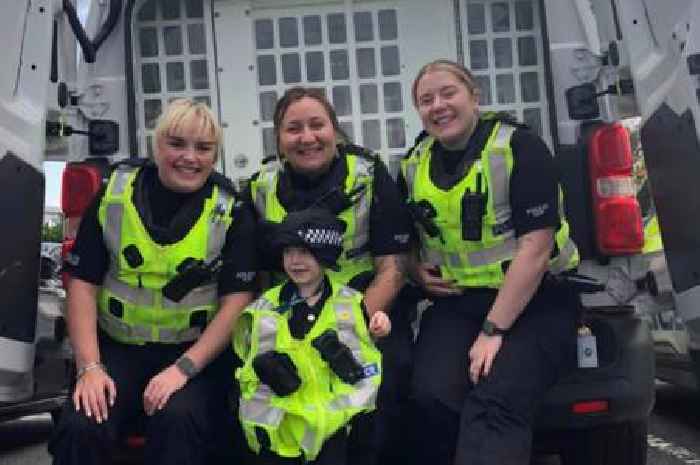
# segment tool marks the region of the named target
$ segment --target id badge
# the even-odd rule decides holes
[[[581,328],[578,335],[577,344],[578,368],[598,368],[598,362],[596,338],[588,328]]]

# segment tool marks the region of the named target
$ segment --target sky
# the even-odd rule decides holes
[[[45,186],[45,206],[49,206],[60,207],[60,187],[63,168],[65,164],[64,162],[44,162]]]

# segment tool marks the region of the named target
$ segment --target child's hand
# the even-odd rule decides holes
[[[383,311],[376,311],[370,319],[369,325],[369,329],[371,334],[376,337],[383,337],[389,334],[391,330],[391,322],[387,314]]]

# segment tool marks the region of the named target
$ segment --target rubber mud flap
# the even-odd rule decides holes
[[[0,159],[0,212],[3,239],[0,243],[0,337],[30,343],[34,342],[38,300],[41,236],[43,216],[44,188],[44,178],[42,173],[11,152],[6,152]]]

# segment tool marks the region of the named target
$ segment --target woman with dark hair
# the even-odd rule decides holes
[[[384,357],[383,385],[379,395],[380,410],[374,422],[367,417],[360,419],[353,431],[352,443],[368,443],[361,447],[351,447],[352,453],[374,451],[380,445],[388,442],[383,435],[388,429],[389,414],[397,418],[399,413],[396,403],[398,385],[403,383],[398,377],[408,371],[411,339],[407,315],[393,303],[405,281],[399,257],[409,250],[410,219],[394,182],[380,158],[366,149],[350,144],[341,129],[335,111],[322,92],[316,89],[296,87],[288,90],[277,104],[274,115],[274,125],[279,159],[266,163],[250,183],[250,197],[260,220],[281,222],[288,213],[315,207],[326,209],[345,222],[347,227],[343,237],[343,252],[338,261],[339,271],[329,271],[334,279],[363,293],[367,319],[380,310],[388,313],[393,323],[392,333],[378,343]],[[350,462],[371,464],[374,459],[366,456]],[[377,427],[375,434],[368,431],[373,427]]]
[[[577,266],[578,256],[560,207],[560,190],[552,156],[542,139],[511,119],[479,112],[479,91],[469,70],[449,60],[438,60],[423,66],[413,84],[413,100],[425,130],[402,164],[399,185],[403,187],[420,236],[420,245],[408,269],[412,278],[428,295],[434,304],[422,316],[415,353],[412,389],[420,437],[417,463],[473,465],[512,465],[529,463],[533,418],[539,401],[573,357],[575,344],[575,305],[566,293],[548,284],[544,276]]]

